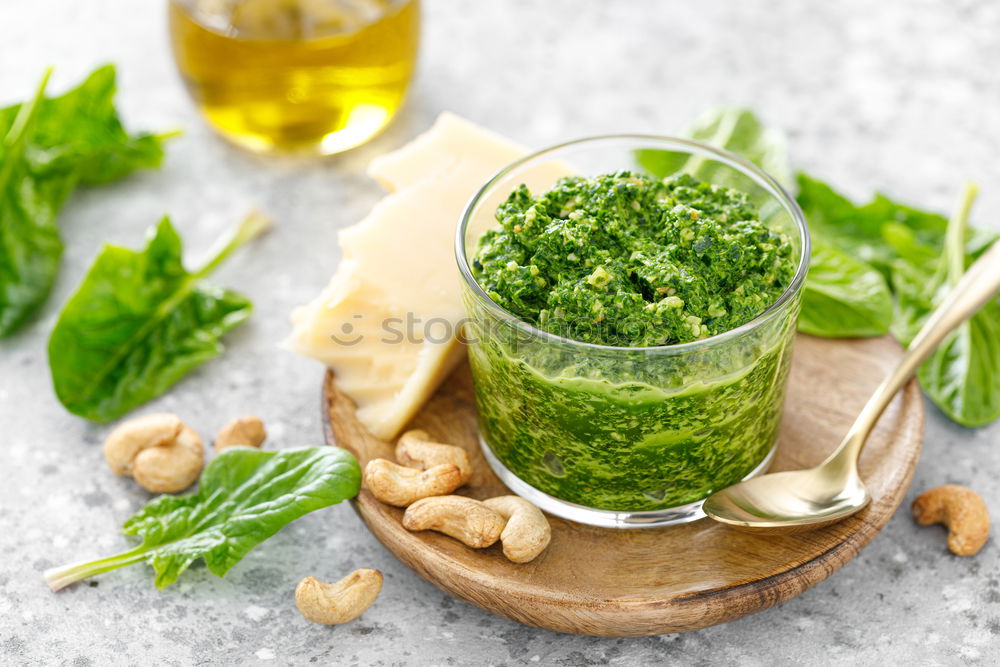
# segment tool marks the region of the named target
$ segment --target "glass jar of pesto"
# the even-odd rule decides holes
[[[464,283],[465,325],[484,455],[506,486],[554,515],[592,525],[622,527],[666,525],[701,518],[701,502],[714,491],[766,470],[773,455],[780,422],[801,290],[809,262],[809,235],[801,210],[774,179],[741,157],[695,142],[673,138],[621,135],[582,139],[533,154],[502,170],[477,193],[465,210],[456,239],[457,259]]]

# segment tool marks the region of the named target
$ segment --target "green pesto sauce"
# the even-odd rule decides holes
[[[561,179],[552,190],[535,196],[522,184],[496,211],[500,228],[488,231],[482,238],[473,265],[474,274],[491,299],[526,322],[573,340],[616,346],[655,346],[690,342],[736,328],[757,316],[779,297],[795,273],[789,239],[763,225],[745,193],[700,182],[687,174],[660,180],[624,171],[592,178],[574,177]]]
[[[619,382],[620,368],[606,371],[615,381],[583,377],[570,368],[554,377],[539,371],[534,363],[514,356],[494,341],[472,345],[470,351],[481,434],[497,458],[523,481],[552,496],[592,508],[622,511],[648,511],[681,506],[704,498],[719,489],[740,481],[765,459],[777,438],[790,359],[792,326],[776,334],[773,348],[759,350],[760,355],[732,376],[712,377],[722,369],[712,363],[706,364],[707,381],[696,381],[682,388],[665,387],[670,381],[647,383],[627,380]]]
[[[482,436],[497,458],[523,481],[557,498],[599,509],[630,511],[666,509],[697,501],[747,475],[765,459],[777,436],[793,339],[797,296],[783,314],[736,338],[687,354],[670,356],[629,348],[689,342],[735,328],[759,315],[779,297],[794,276],[793,249],[787,237],[765,227],[745,194],[679,176],[660,181],[626,171],[594,178],[564,178],[551,191],[535,196],[522,185],[496,210],[500,227],[483,236],[473,263],[474,275],[493,300],[523,320],[570,339],[625,348],[599,352],[538,337],[520,336],[466,296],[474,330],[469,350]]]

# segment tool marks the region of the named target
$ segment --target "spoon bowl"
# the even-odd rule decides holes
[[[836,522],[864,508],[870,501],[870,496],[857,474],[845,484],[830,475],[826,468],[820,466],[804,470],[774,473],[751,479],[727,488],[710,496],[703,505],[703,510],[711,518],[735,528],[756,532],[783,533],[803,532]]]
[[[702,509],[710,517],[731,527],[758,532],[800,532],[831,524],[858,512],[870,502],[870,497],[858,473],[857,461],[868,435],[891,400],[942,341],[1000,291],[1000,241],[983,253],[962,275],[963,258],[954,263],[950,276],[954,286],[913,339],[898,365],[873,393],[838,448],[820,465],[810,469],[769,474],[741,482],[716,492],[705,500]],[[968,185],[960,206],[949,223],[947,233],[961,251],[969,210],[977,192],[975,186]]]

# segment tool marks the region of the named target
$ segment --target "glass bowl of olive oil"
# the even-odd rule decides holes
[[[256,152],[286,152],[328,155],[348,150],[369,140],[389,123],[402,104],[413,74],[419,45],[420,21],[419,0],[169,0],[169,26],[174,58],[187,89],[210,124],[228,140]]]

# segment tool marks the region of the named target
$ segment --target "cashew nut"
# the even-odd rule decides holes
[[[551,528],[545,516],[535,505],[517,496],[509,495],[493,498],[483,501],[486,506],[494,510],[506,519],[506,524],[500,536],[505,556],[514,563],[526,563],[538,556],[548,545],[551,539]]]
[[[157,447],[144,449],[137,455],[133,463],[132,477],[144,488],[155,493],[171,493],[181,491],[189,487],[198,479],[204,463],[204,449],[202,441],[196,432],[185,425],[178,436],[170,442]]]
[[[106,460],[113,473],[119,476],[132,474],[132,466],[137,454],[143,449],[159,446],[173,440],[180,432],[184,425],[182,421],[175,415],[163,413],[155,413],[124,422],[111,432],[104,443],[104,452]]]
[[[374,601],[381,591],[383,577],[380,571],[373,569],[358,569],[337,582],[329,584],[310,576],[301,580],[295,590],[296,605],[303,616],[308,620],[319,624],[332,625],[345,623],[359,617]]]
[[[266,438],[266,432],[263,421],[257,416],[251,415],[232,420],[220,430],[215,439],[214,448],[216,452],[232,446],[239,446],[260,447]]]
[[[506,522],[499,513],[477,500],[462,496],[449,495],[424,498],[417,501],[408,507],[404,514],[402,522],[404,528],[412,531],[433,530],[450,536],[473,548],[487,548],[499,539]]]
[[[461,472],[461,483],[466,484],[471,476],[471,467],[467,453],[463,448],[456,446],[433,441],[425,431],[417,429],[405,432],[400,438],[396,447],[395,453],[397,461],[404,466],[425,470],[438,465],[449,463],[457,465]]]
[[[204,462],[204,448],[199,436],[174,415],[159,413],[148,415],[125,422],[114,429],[105,441],[104,450],[106,461],[114,474],[132,476],[142,486],[151,492],[166,493],[184,490],[197,480]]]
[[[441,496],[452,492],[461,485],[461,474],[459,468],[452,464],[442,464],[423,471],[398,465],[385,459],[373,459],[366,465],[364,473],[364,484],[378,500],[394,506],[405,507],[418,500],[432,496]]]
[[[948,527],[948,549],[957,555],[963,556],[976,554],[987,541],[989,532],[989,516],[987,508],[981,497],[970,489],[957,485],[944,485],[925,492],[916,498],[911,507],[914,518],[919,525],[942,523]]]

